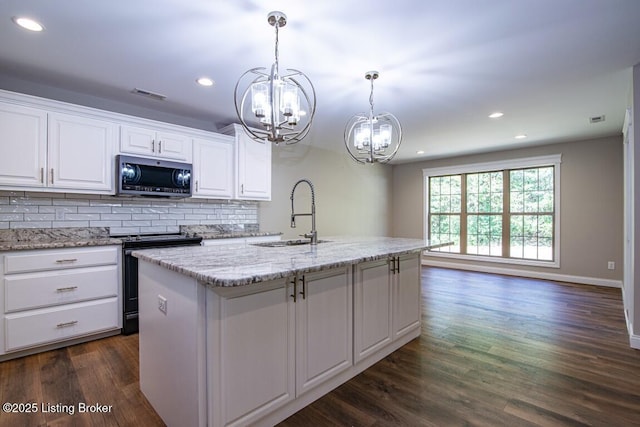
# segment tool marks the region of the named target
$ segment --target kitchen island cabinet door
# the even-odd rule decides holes
[[[213,365],[213,407],[211,425],[238,426],[251,424],[261,417],[284,405],[295,398],[294,307],[288,300],[291,289],[287,290],[287,281],[281,280],[264,285],[270,288],[276,285],[275,289],[232,298],[222,298],[212,292],[213,302],[211,314],[215,318],[210,343],[219,343],[220,360]]]
[[[353,358],[352,281],[351,266],[298,276],[296,310],[296,392],[298,396],[335,376],[351,367]]]
[[[392,280],[388,259],[359,264],[355,267],[354,294],[354,355],[356,363],[379,350],[391,342],[392,338]]]
[[[393,316],[393,327],[394,339],[420,328],[421,320],[421,267],[419,254],[410,254],[405,256],[396,257],[396,266],[393,274],[394,278],[393,283],[393,299],[394,303]]]

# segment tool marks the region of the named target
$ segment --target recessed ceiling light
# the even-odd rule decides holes
[[[420,155],[425,153],[424,152],[423,150],[419,150],[415,152],[417,153],[416,154]]]
[[[502,117],[505,114],[501,112],[493,112],[495,113],[491,113],[488,117],[493,119]]]
[[[515,139],[522,139],[527,138],[527,135],[525,134],[519,134],[514,136]]]
[[[214,81],[211,79],[207,77],[201,77],[196,80],[196,81],[199,85],[207,87],[209,87],[214,85]]]
[[[44,30],[44,26],[38,22],[32,19],[24,17],[13,17],[12,19],[14,23],[23,28],[35,32],[39,32]]]

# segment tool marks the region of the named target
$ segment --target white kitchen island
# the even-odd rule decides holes
[[[309,245],[268,247],[249,244],[145,250],[133,253],[139,259],[140,389],[168,426],[213,426],[272,425],[286,418],[420,335],[420,253],[431,245],[423,240],[375,237],[331,237],[314,247]]]

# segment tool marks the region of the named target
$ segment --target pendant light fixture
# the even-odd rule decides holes
[[[368,113],[360,113],[353,116],[346,125],[344,133],[344,141],[348,152],[354,160],[362,164],[387,163],[394,157],[400,146],[402,138],[402,130],[399,121],[393,114],[386,112],[374,114],[373,107],[373,83],[379,76],[379,71],[370,71],[365,74],[365,78],[371,82],[371,90],[369,99],[370,109]]]
[[[269,141],[275,143],[293,144],[299,142],[308,134],[316,110],[315,90],[309,78],[303,72],[293,69],[286,69],[284,74],[280,74],[279,65],[279,29],[285,26],[287,22],[287,16],[281,12],[275,11],[268,14],[268,21],[275,29],[275,61],[271,67],[270,72],[264,67],[250,69],[242,75],[235,86],[234,101],[237,115],[246,132],[254,139],[262,142]]]

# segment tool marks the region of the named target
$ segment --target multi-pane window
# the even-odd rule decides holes
[[[553,224],[554,202],[554,167],[543,167],[527,169],[515,170],[510,171],[510,257],[519,258],[545,260],[553,260]]]
[[[460,217],[461,211],[461,181],[460,176],[442,176],[431,179],[429,184],[431,212],[430,218],[431,230],[433,230],[432,239],[444,242],[452,241],[456,242],[454,245],[441,248],[442,251],[459,252]]]
[[[557,261],[556,246],[556,175],[559,161],[547,165],[528,167],[516,167],[441,175],[428,175],[427,213],[428,237],[431,241],[444,242],[453,241],[453,245],[440,248],[434,251],[502,258],[541,261]]]
[[[503,203],[503,172],[487,172],[485,173],[466,174],[466,218],[467,222],[466,243],[466,254],[502,256],[502,225]]]

